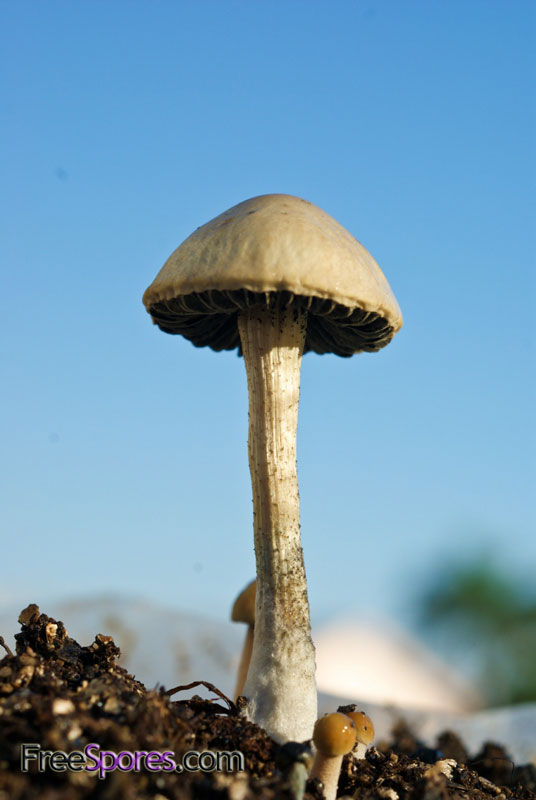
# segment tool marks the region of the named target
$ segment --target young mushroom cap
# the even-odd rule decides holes
[[[345,714],[352,719],[356,728],[356,741],[355,754],[358,759],[364,757],[367,748],[374,738],[375,732],[373,723],[369,716],[363,711],[346,711]]]
[[[234,622],[243,622],[250,626],[254,626],[255,620],[255,608],[256,586],[256,580],[252,580],[238,596],[234,602],[231,614],[231,620]]]
[[[245,358],[249,395],[249,458],[253,492],[255,548],[257,567],[256,611],[252,663],[244,690],[248,700],[247,715],[276,739],[301,741],[310,738],[316,714],[315,667],[299,521],[299,498],[296,465],[296,442],[301,358],[304,352],[331,353],[346,357],[362,351],[374,352],[387,345],[402,324],[401,312],[382,272],[367,250],[327,213],[302,199],[283,194],[259,196],[238,204],[196,230],[172,253],[142,299],[155,324],[167,333],[183,335],[197,346],[207,346],[217,351],[237,349]]]
[[[329,758],[339,756],[343,756],[351,751],[356,741],[356,729],[352,719],[346,715],[339,712],[334,712],[325,715],[318,719],[314,727],[313,737],[313,741],[318,751]]]

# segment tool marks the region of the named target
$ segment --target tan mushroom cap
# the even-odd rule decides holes
[[[353,721],[346,715],[339,712],[335,712],[325,715],[316,721],[313,734],[313,740],[316,747],[322,754],[328,757],[342,756],[351,751],[356,741],[356,730]]]
[[[346,715],[350,717],[354,723],[357,733],[357,741],[360,743],[368,746],[374,738],[375,732],[374,726],[369,716],[363,711],[346,711]]]
[[[271,194],[253,198],[238,204],[199,228],[174,251],[144,295],[143,301],[153,320],[165,332],[183,334],[198,346],[209,346],[216,350],[241,348],[236,320],[238,311],[261,302],[269,305],[299,303],[309,310],[305,351],[334,352],[345,357],[364,350],[375,351],[386,345],[403,324],[400,309],[382,272],[368,251],[332,217],[313,204],[291,195]]]
[[[253,580],[239,595],[235,601],[232,609],[231,620],[235,622],[242,622],[254,627],[255,619],[256,580]]]

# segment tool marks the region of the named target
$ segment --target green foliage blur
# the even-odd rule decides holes
[[[420,602],[419,620],[426,632],[452,663],[456,660],[471,671],[487,705],[492,706],[536,701],[536,583],[523,582],[508,573],[494,561],[488,558],[479,558],[471,562],[454,563],[442,568]]]

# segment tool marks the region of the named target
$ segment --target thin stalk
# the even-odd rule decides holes
[[[252,658],[244,693],[248,700],[248,716],[267,730],[275,739],[301,741],[310,738],[316,717],[316,698],[314,648],[311,639],[306,579],[300,537],[299,500],[296,460],[296,444],[301,360],[305,338],[306,312],[292,305],[287,309],[255,307],[239,315],[238,324],[247,373],[249,397],[249,427],[248,450],[253,493],[255,550],[257,566],[255,633]]]
[[[235,702],[237,698],[242,695],[247,676],[248,671],[251,660],[254,638],[254,626],[248,626],[244,642],[238,669],[234,695]]]

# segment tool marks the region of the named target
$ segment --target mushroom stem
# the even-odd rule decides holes
[[[335,800],[343,759],[343,755],[338,755],[329,757],[317,752],[314,764],[309,777],[310,779],[319,778],[323,784],[323,794],[324,800]]]
[[[249,625],[247,629],[246,635],[243,646],[237,674],[237,679],[235,687],[234,697],[235,701],[242,694],[244,687],[250,663],[254,639],[254,626]]]
[[[301,361],[305,338],[307,312],[292,304],[286,308],[252,307],[238,315],[238,325],[247,373],[249,397],[249,428],[248,451],[253,493],[255,547],[257,570],[255,633],[252,658],[244,693],[248,700],[247,715],[278,741],[302,741],[311,737],[317,711],[314,648],[311,640],[306,578],[300,539],[299,500],[296,460],[296,445]]]
[[[366,753],[367,749],[367,745],[363,742],[358,742],[355,747],[353,755],[355,760],[361,760],[365,758]]]

